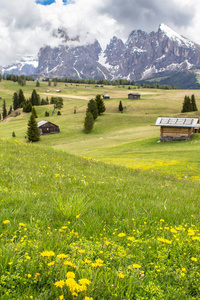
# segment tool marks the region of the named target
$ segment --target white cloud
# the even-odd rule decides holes
[[[62,0],[56,0],[56,2],[47,6],[36,4],[34,0],[0,0],[0,39],[2,47],[0,47],[0,65],[4,65],[16,60],[19,55],[36,55],[42,45],[47,44],[54,46],[59,42],[52,36],[52,32],[59,28],[67,30],[69,36],[74,37],[79,36],[82,43],[92,42],[96,37],[104,48],[114,35],[120,38],[126,39],[131,31],[135,29],[150,30],[157,30],[159,23],[165,23],[173,29],[196,42],[200,42],[199,32],[200,18],[200,6],[199,1],[193,0],[169,0],[161,4],[159,0],[77,0],[67,5],[63,5]]]

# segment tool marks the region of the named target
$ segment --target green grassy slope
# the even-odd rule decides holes
[[[90,297],[97,299],[150,299],[154,297],[160,299],[194,299],[200,298],[199,281],[199,199],[199,183],[177,178],[171,174],[164,175],[157,171],[151,172],[107,165],[87,158],[79,158],[65,152],[30,144],[0,140],[1,173],[0,178],[1,212],[0,235],[1,250],[0,261],[0,291],[1,299],[60,299],[74,299],[72,295],[75,291],[79,299]],[[90,281],[89,286],[81,287],[79,280],[84,278]],[[66,281],[66,277],[75,276],[75,279]]]

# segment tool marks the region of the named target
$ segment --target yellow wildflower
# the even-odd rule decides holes
[[[79,280],[79,284],[84,285],[90,285],[91,282],[87,279],[84,278]]]
[[[58,254],[57,257],[61,259],[65,259],[69,256],[68,255],[61,253],[63,254]]]
[[[74,279],[75,278],[75,274],[72,272],[67,272],[66,277],[69,278],[73,278]]]
[[[118,237],[123,237],[127,235],[124,233],[120,233],[119,232]]]
[[[48,251],[46,250],[40,253],[42,255],[40,256],[47,257],[51,257],[55,255],[56,254],[52,251]]]
[[[118,275],[119,278],[123,279],[125,276],[124,274],[120,273]]]
[[[141,267],[141,265],[137,264],[133,264],[132,267],[136,269],[142,268]]]
[[[197,258],[193,257],[190,259],[195,262],[197,262]]]
[[[5,220],[4,222],[3,220],[3,224],[9,224],[11,222],[9,220]]]
[[[21,227],[25,227],[25,224],[23,223],[19,223],[20,228]]]
[[[63,288],[64,284],[65,286],[65,281],[64,280],[60,280],[60,281],[54,283],[55,286],[58,287]]]

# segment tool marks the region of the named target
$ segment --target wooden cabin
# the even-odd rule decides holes
[[[190,139],[192,135],[196,129],[200,124],[198,124],[199,122],[198,118],[180,118],[162,117],[158,117],[155,126],[160,126],[160,140],[161,142],[170,141],[175,141],[186,140]]]
[[[136,93],[129,93],[128,95],[128,99],[140,99],[140,94]]]
[[[103,95],[103,99],[110,99],[110,96],[108,95]]]
[[[48,121],[47,121],[41,120],[43,121],[38,122],[38,124],[37,124],[40,131],[41,136],[42,135],[44,134],[59,133],[60,131],[59,126],[56,125]]]

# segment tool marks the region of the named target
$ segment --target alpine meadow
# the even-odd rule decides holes
[[[200,173],[200,133],[194,133],[191,139],[186,141],[158,142],[160,138],[160,129],[154,125],[158,116],[200,118],[199,110],[182,113],[184,98],[195,96],[197,108],[200,108],[200,90],[192,90],[148,88],[134,86],[82,84],[58,82],[50,86],[47,81],[26,81],[26,85],[22,86],[9,80],[1,80],[0,85],[0,113],[10,108],[17,93],[21,88],[26,99],[30,99],[33,89],[37,92],[43,105],[35,106],[37,123],[43,120],[60,127],[59,133],[40,135],[38,142],[29,142],[27,135],[31,112],[25,112],[19,108],[0,120],[0,208],[1,212],[0,231],[0,300],[25,300],[29,299],[42,300],[103,300],[119,299],[128,300],[179,300],[200,299]],[[84,123],[89,100],[97,98],[97,95],[109,95],[109,99],[103,99],[104,108],[94,121],[92,129],[84,131]],[[128,93],[140,93],[140,100],[128,99]],[[57,96],[63,104],[57,107],[55,100]],[[124,110],[119,110],[120,100]]]

